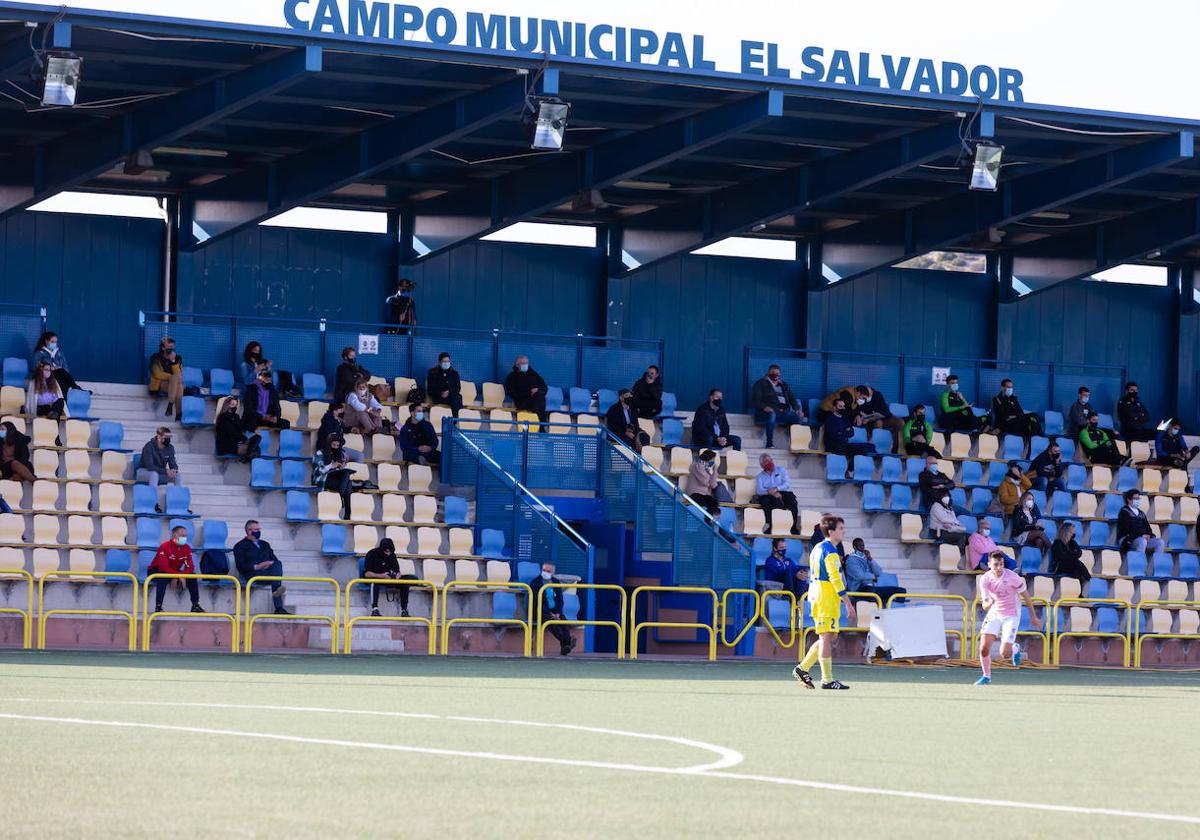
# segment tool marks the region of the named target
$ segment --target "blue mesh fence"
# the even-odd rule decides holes
[[[318,373],[324,370],[322,350],[325,338],[318,322],[298,321],[239,317],[234,320],[232,341],[239,364],[242,360],[244,348],[247,343],[254,341],[261,343],[264,358],[271,359],[274,371],[290,371],[298,379],[305,373]]]
[[[180,315],[168,323],[161,320],[162,313],[146,313],[143,328],[143,377],[148,377],[149,357],[158,352],[162,338],[167,337],[175,339],[177,353],[182,356],[185,366],[198,367],[207,372],[214,368],[229,369],[238,377],[237,363],[241,358],[240,350],[235,349],[233,329],[228,318],[199,315]]]
[[[3,338],[0,347],[0,355],[7,357],[16,357],[29,361],[40,334],[45,331],[46,325],[44,309],[41,305],[9,303],[0,303],[0,334]]]
[[[638,343],[623,341],[586,339],[583,344],[582,359],[582,380],[589,387],[595,389],[605,388],[615,390],[625,387],[631,387],[636,380],[641,377],[650,364],[662,365],[657,342],[644,342]]]
[[[516,357],[520,355],[528,355],[531,368],[539,373],[547,384],[568,388],[579,384],[579,343],[576,336],[525,338],[518,334],[510,335],[500,334],[497,343],[497,381],[503,381],[509,372]]]

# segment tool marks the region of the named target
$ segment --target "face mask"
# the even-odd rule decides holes
[[[399,297],[403,299],[406,299],[410,297],[410,293],[408,292],[403,292],[403,291],[399,293]]]
[[[949,390],[954,393],[957,393],[959,390],[959,383],[953,383],[949,385]]]
[[[928,467],[928,471],[932,474],[939,474],[939,466],[935,464]]]
[[[439,363],[439,367],[443,370],[449,370],[451,366],[451,361],[443,361]]]
[[[719,409],[722,404],[722,400],[718,398],[711,401],[713,408]]]
[[[768,377],[771,382],[778,382],[780,377],[776,374],[770,374]]]
[[[914,415],[914,419],[916,423],[923,423],[925,419],[925,415],[923,414],[918,414]]]
[[[1180,433],[1178,429],[1170,429],[1168,433],[1172,436],[1176,436]]]
[[[6,429],[2,428],[0,428],[0,440],[2,440],[6,437],[7,431]]]
[[[164,446],[168,446],[171,444],[172,438],[169,436],[167,436],[163,438],[163,444]]]
[[[187,544],[188,540],[187,536],[180,536],[175,539],[175,541],[178,545],[183,546]]]
[[[1030,499],[1024,502],[1024,507],[1027,509],[1031,509],[1034,505],[1034,501]]]
[[[1129,503],[1129,507],[1133,508],[1137,507],[1140,501],[1140,498],[1132,498]]]
[[[980,533],[985,536],[988,536],[990,533],[990,527],[983,527],[981,528],[980,529]]]
[[[769,473],[773,471],[775,465],[771,462],[766,462],[763,466],[763,470]]]
[[[256,529],[249,532],[252,539],[258,540],[261,536],[262,530]]]
[[[357,393],[360,398],[365,397],[367,394],[367,390],[364,388],[357,390]]]
[[[1079,397],[1079,403],[1085,405],[1089,403],[1090,397],[1085,395]]]
[[[857,405],[863,405],[867,403],[867,399],[861,397],[857,399]]]
[[[1007,387],[1002,390],[1005,397],[1010,397],[1013,395],[1014,389],[1010,387]]]
[[[425,419],[425,415],[423,411],[415,412],[413,416],[415,421],[422,421]]]
[[[552,573],[543,570],[541,573],[541,578],[545,581],[549,581],[552,577]]]
[[[941,500],[941,504],[948,506],[950,502],[950,497],[948,496],[943,496]]]
[[[526,362],[517,366],[519,371],[523,373],[529,371],[529,366]]]
[[[349,364],[355,364],[356,360],[356,356],[350,356],[346,358],[346,362]]]
[[[1127,394],[1132,398],[1136,398],[1139,392],[1135,391],[1131,391]]]
[[[56,351],[58,346],[57,341],[51,341],[46,344],[46,349],[52,353]]]

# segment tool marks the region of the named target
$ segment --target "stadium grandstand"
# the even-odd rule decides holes
[[[997,675],[996,695],[1026,680],[1037,705],[1009,715],[1051,714],[1055,692],[1094,692],[1107,718],[1062,722],[1047,746],[1069,750],[1094,727],[1131,713],[1120,691],[1133,685],[1173,703],[1200,662],[1200,387],[1200,164],[1194,154],[1197,109],[1151,89],[1174,65],[1150,57],[1134,83],[1100,82],[1098,50],[1056,40],[1065,12],[1051,9],[1025,44],[975,48],[947,30],[931,41],[880,8],[897,32],[859,38],[851,22],[824,10],[802,37],[724,11],[581,7],[508,0],[490,9],[345,0],[282,0],[253,4],[86,0],[81,7],[0,0],[0,673],[0,725],[29,767],[47,760],[45,741],[81,728],[83,767],[114,744],[91,729],[130,726],[130,774],[161,749],[162,731],[289,742],[267,822],[188,813],[188,828],[222,834],[366,833],[382,815],[375,797],[312,806],[299,797],[325,782],[300,744],[401,751],[427,769],[412,825],[431,830],[471,794],[495,810],[511,807],[483,761],[507,761],[523,786],[574,765],[598,772],[598,799],[564,824],[588,834],[646,791],[697,810],[691,819],[654,804],[629,825],[659,837],[747,827],[748,813],[700,777],[779,786],[844,819],[853,792],[883,797],[860,814],[863,827],[951,835],[957,808],[982,809],[1012,831],[1062,833],[1091,818],[1168,832],[1200,823],[1153,779],[1117,803],[1073,786],[1055,800],[1035,771],[992,799],[960,783],[977,759],[956,758],[935,772],[917,764],[979,735],[944,721],[969,708],[913,699],[934,688],[963,703],[979,662],[990,681],[994,612],[980,585],[994,551],[1033,605],[1015,614],[1017,652]],[[797,779],[769,729],[743,733],[754,772],[729,771],[743,760],[716,694],[767,692],[792,744],[804,743],[805,655],[820,648],[822,686],[880,694],[862,734],[887,716],[936,733],[896,754],[863,740],[846,775]],[[62,832],[148,833],[147,817],[118,814],[129,796],[101,781],[106,808],[73,788]],[[339,710],[412,728],[418,743],[384,741],[381,730],[298,725]],[[676,725],[634,685],[699,696],[694,730]],[[185,782],[200,787],[242,772],[205,748]],[[25,807],[13,816],[12,837],[44,833],[53,820]],[[385,793],[339,754],[335,769],[361,792]],[[499,833],[484,813],[468,815],[455,833]],[[824,587],[836,589],[842,615],[822,614]],[[528,726],[549,727],[560,741],[525,741]],[[374,695],[366,677],[413,694]],[[278,735],[266,714],[301,717]],[[54,789],[33,785],[28,800],[49,804]],[[195,680],[186,703],[170,680]],[[677,774],[698,782],[676,801]],[[502,728],[477,740],[464,725]],[[562,816],[538,804],[539,824]]]

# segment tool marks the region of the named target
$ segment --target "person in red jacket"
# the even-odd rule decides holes
[[[195,574],[195,567],[191,549],[188,545],[187,528],[181,525],[171,529],[171,538],[161,544],[148,569],[149,574]],[[199,604],[199,593],[198,582],[194,579],[174,579],[177,588],[186,583],[191,601],[191,613],[204,613]],[[165,593],[171,580],[167,578],[160,578],[155,581],[156,591],[155,612],[161,612]]]

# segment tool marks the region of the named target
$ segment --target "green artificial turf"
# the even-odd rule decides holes
[[[875,789],[1200,817],[1194,785],[1200,764],[1194,721],[1200,674],[1070,670],[997,671],[994,685],[976,689],[972,670],[837,666],[837,675],[853,686],[849,692],[807,691],[790,679],[788,664],[625,662],[548,659],[0,653],[0,714],[145,723],[323,739],[324,743],[0,717],[0,835],[7,837],[219,836],[356,837],[372,834],[470,837],[755,836],[953,837],[1200,836],[1200,825],[888,796]],[[363,743],[670,768],[709,764],[719,755],[679,743],[497,721],[560,723],[694,739],[737,750],[745,761],[719,772],[870,787],[868,791],[817,790],[755,779],[537,763],[469,755],[404,752],[366,747]],[[326,710],[403,712],[437,717],[374,716]],[[314,711],[231,708],[240,705],[308,707]]]

